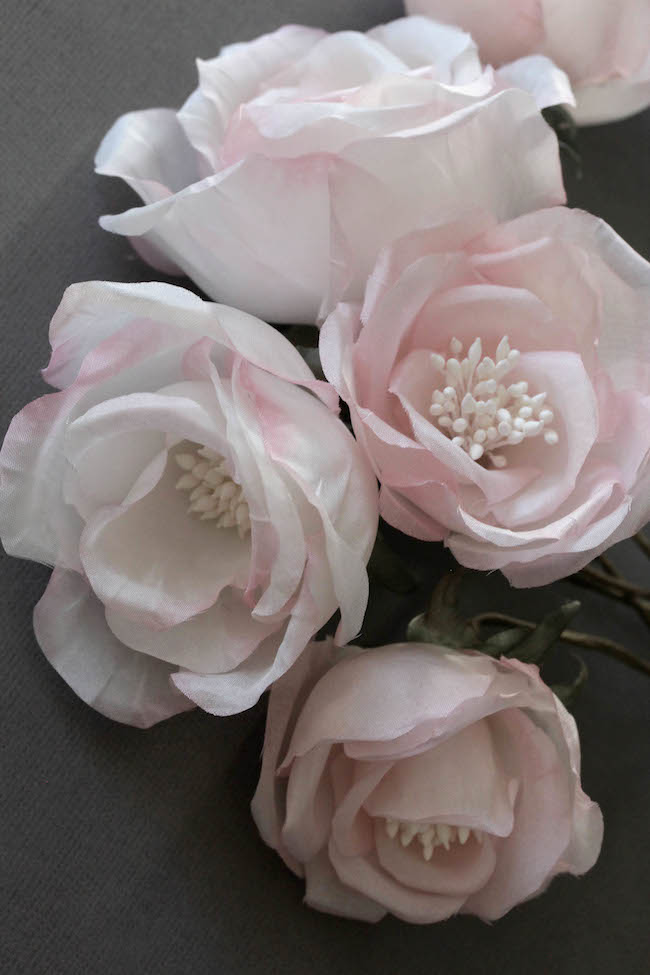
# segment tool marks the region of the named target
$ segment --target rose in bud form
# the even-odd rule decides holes
[[[603,828],[600,810],[581,790],[579,737],[573,719],[541,679],[536,666],[411,642],[365,651],[315,643],[271,690],[261,776],[251,808],[262,837],[305,882],[307,903],[318,910],[373,922],[390,913],[414,923],[431,923],[461,912],[491,921],[544,890],[557,873],[582,874],[594,865],[600,850]]]
[[[31,403],[12,421],[0,455],[0,532],[7,552],[56,567],[34,616],[36,638],[52,664],[82,699],[112,718],[144,727],[198,703],[214,713],[228,714],[251,706],[274,679],[283,673],[338,607],[342,613],[337,637],[344,643],[357,633],[364,615],[368,586],[365,566],[377,528],[377,484],[354,440],[336,414],[338,398],[330,386],[316,380],[294,347],[274,328],[240,311],[206,302],[184,290],[162,284],[121,285],[94,282],[68,288],[49,331],[53,352],[44,378],[60,390]]]
[[[417,18],[404,18],[364,33],[348,31],[331,34],[313,28],[290,25],[254,40],[230,45],[212,60],[198,62],[199,85],[180,110],[154,109],[129,113],[118,119],[102,142],[96,157],[97,172],[123,178],[139,195],[145,205],[100,219],[104,229],[128,236],[142,257],[166,273],[186,273],[210,296],[275,322],[312,324],[319,320],[328,289],[331,235],[335,233],[336,213],[355,223],[373,244],[372,252],[355,251],[355,263],[366,275],[379,248],[398,227],[406,231],[472,202],[491,209],[504,219],[565,200],[556,139],[538,109],[574,100],[566,75],[545,57],[530,58],[496,73],[481,66],[473,40],[461,30]],[[367,186],[361,195],[349,184],[359,179]]]
[[[380,510],[385,520],[406,533],[425,540],[443,539],[461,564],[480,570],[501,569],[514,586],[540,586],[577,571],[611,545],[636,533],[650,518],[650,266],[601,220],[577,210],[549,208],[498,226],[490,215],[473,212],[400,238],[384,251],[364,289],[347,269],[346,253],[355,241],[340,234],[334,276],[344,299],[327,319],[319,333],[323,371],[348,404],[355,432],[372,462],[381,483]]]
[[[572,82],[577,102],[576,114],[578,122],[590,124],[621,118],[643,109],[650,104],[650,3],[645,0],[504,0],[406,0],[407,11],[412,14],[425,14],[439,21],[457,25],[468,31],[477,43],[483,60],[496,66],[528,55],[545,54],[567,72]]]

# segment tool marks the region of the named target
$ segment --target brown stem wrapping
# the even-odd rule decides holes
[[[635,541],[648,557],[650,557],[650,541],[642,531],[639,531],[634,537]]]

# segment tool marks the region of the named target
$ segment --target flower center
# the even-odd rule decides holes
[[[250,531],[249,508],[240,485],[228,473],[224,459],[215,451],[205,447],[199,447],[192,452],[186,451],[175,455],[175,461],[184,473],[176,483],[176,488],[189,494],[188,513],[198,516],[201,521],[214,521],[218,527],[226,528],[237,527],[240,539],[246,537]]]
[[[435,352],[431,356],[432,365],[443,374],[443,384],[433,392],[430,414],[440,429],[475,461],[485,457],[497,468],[504,468],[508,461],[503,454],[495,453],[497,449],[521,443],[524,439],[541,435],[548,445],[558,444],[558,432],[550,428],[554,415],[546,403],[546,392],[529,395],[527,382],[521,381],[506,386],[503,381],[515,366],[520,356],[520,351],[510,348],[508,338],[504,336],[497,346],[495,359],[483,355],[481,339],[476,337],[463,359],[463,344],[456,338],[451,338],[448,357]]]
[[[432,858],[433,852],[437,846],[442,846],[448,851],[453,843],[457,842],[463,846],[472,834],[479,843],[483,843],[483,833],[479,830],[473,830],[468,827],[437,823],[416,823],[388,818],[385,821],[386,834],[393,840],[399,835],[399,841],[403,847],[407,847],[416,836],[420,845],[423,858],[428,861]]]

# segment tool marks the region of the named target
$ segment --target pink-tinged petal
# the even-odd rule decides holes
[[[100,218],[103,228],[130,236],[144,235],[181,267],[209,296],[271,321],[286,323],[315,323],[327,279],[329,210],[327,182],[328,158],[318,154],[295,159],[271,160],[255,154],[219,174],[205,179],[161,203],[135,208],[120,215]]]
[[[513,529],[532,525],[553,517],[570,495],[598,435],[598,409],[594,390],[580,357],[574,353],[556,352],[534,352],[522,355],[512,376],[515,382],[525,376],[532,391],[546,391],[554,412],[554,427],[560,435],[559,444],[549,446],[540,438],[532,439],[505,451],[512,464],[537,465],[543,472],[518,495],[491,507],[495,518],[503,525]]]
[[[198,329],[207,320],[211,306],[186,289],[158,282],[134,284],[92,281],[68,286],[50,324],[49,337],[53,352],[51,361],[43,375],[49,384],[63,389],[75,380],[83,361],[85,376],[89,378],[110,366],[114,373],[128,365],[133,366],[140,359],[149,359],[167,349],[180,346],[187,340],[184,333],[189,325],[196,323]],[[134,322],[139,322],[137,335],[131,334],[128,343],[118,338],[120,331]],[[158,378],[156,388],[171,382],[171,378]],[[87,361],[86,356],[101,345],[102,351]],[[114,336],[116,340],[112,345],[106,342]]]
[[[340,420],[329,413],[315,398],[306,396],[299,388],[283,384],[268,374],[249,370],[250,390],[256,398],[266,450],[270,456],[296,484],[314,511],[305,517],[317,516],[321,523],[327,558],[337,602],[341,610],[341,622],[337,637],[340,643],[347,643],[360,629],[367,600],[368,584],[365,566],[375,539],[378,514],[377,489],[373,474],[350,434]],[[318,431],[318,440],[314,440],[313,431]],[[295,423],[298,415],[302,423]]]
[[[363,85],[388,73],[399,73],[404,71],[404,62],[383,45],[365,34],[354,31],[343,31],[322,36],[302,58],[294,60],[266,84],[267,88],[292,88],[300,98],[308,98]]]
[[[435,848],[431,861],[424,860],[421,846],[417,839],[404,849],[397,837],[392,839],[387,835],[384,820],[375,820],[376,853],[380,864],[387,873],[406,888],[432,894],[464,898],[482,888],[488,881],[494,871],[497,859],[494,840],[486,835],[480,844],[472,835],[463,847],[455,843],[449,852],[440,847]]]
[[[289,25],[249,42],[233,44],[223,48],[219,56],[206,61],[197,59],[199,87],[178,112],[178,120],[192,146],[202,157],[202,167],[210,167],[212,172],[219,170],[221,145],[230,119],[239,106],[257,95],[264,82],[309,51],[325,35],[322,30],[294,25]]]
[[[193,708],[194,704],[176,690],[169,679],[174,668],[147,655],[136,653],[122,644],[112,633],[106,624],[102,605],[95,597],[83,577],[73,572],[57,569],[53,573],[47,588],[34,613],[34,625],[36,637],[45,655],[57,671],[81,699],[109,718],[139,727],[146,728],[173,715]]]
[[[273,670],[279,646],[282,642],[282,631],[266,638],[259,646],[240,666],[228,672],[218,674],[198,674],[188,670],[181,670],[172,677],[173,682],[179,690],[201,708],[209,713],[224,716],[239,713],[253,706],[276,676],[281,676],[281,671],[276,675]],[[301,651],[296,651],[295,660]]]
[[[332,663],[334,652],[332,641],[326,640],[309,644],[288,672],[277,680],[272,688],[269,699],[260,779],[251,804],[252,815],[264,841],[279,852],[294,872],[300,873],[301,869],[293,859],[287,860],[288,854],[282,846],[281,831],[284,819],[286,784],[276,776],[276,770],[288,746],[297,715],[308,693],[322,674]]]
[[[78,543],[83,524],[76,511],[63,500],[61,486],[65,465],[62,443],[69,411],[82,395],[80,391],[66,391],[45,396],[28,405],[12,420],[0,452],[0,535],[7,554],[53,565],[59,562],[72,569],[79,568]]]
[[[330,842],[329,857],[335,871],[342,883],[376,901],[397,917],[409,922],[425,924],[438,922],[447,918],[458,911],[463,903],[464,897],[448,897],[411,890],[400,883],[383,870],[376,857],[344,856],[337,849],[334,843]]]
[[[250,542],[246,539],[240,539],[235,529],[218,529],[216,538],[212,526],[192,517],[187,511],[187,496],[174,488],[178,478],[178,467],[171,457],[158,483],[142,498],[118,507],[105,509],[88,522],[82,537],[80,548],[82,563],[94,591],[105,606],[135,623],[155,630],[175,626],[213,606],[222,590],[235,582],[244,587],[250,556]]]
[[[390,291],[395,282],[400,280],[410,266],[426,255],[437,254],[443,256],[447,254],[462,251],[473,239],[495,227],[494,215],[480,210],[467,210],[449,220],[440,221],[436,224],[404,235],[382,251],[379,256],[365,287],[365,294],[361,316],[364,323],[371,323],[375,313],[381,310],[380,304]],[[431,292],[435,285],[432,281]]]
[[[400,58],[409,69],[431,67],[437,80],[448,85],[462,85],[472,81],[481,74],[482,70],[476,45],[468,34],[454,26],[436,22],[424,17],[404,17],[371,29],[367,36],[377,41]]]
[[[598,359],[614,379],[617,386],[637,388],[640,381],[647,383],[647,365],[650,360],[650,332],[645,325],[650,315],[650,264],[601,219],[582,211],[558,207],[523,216],[488,235],[491,250],[510,249],[546,236],[559,243],[566,241],[571,247],[577,246],[585,252],[591,268],[590,279],[599,292],[601,305],[600,316],[601,322],[598,349]]]
[[[286,789],[286,808],[281,837],[282,843],[296,860],[304,864],[315,858],[328,842],[333,809],[333,796],[326,768],[331,750],[329,744],[323,744],[294,762]]]
[[[522,351],[538,348],[568,349],[581,352],[588,363],[593,359],[595,341],[599,332],[602,300],[598,281],[588,255],[581,249],[563,240],[544,235],[542,227],[539,239],[517,245],[516,220],[511,226],[511,247],[497,249],[496,242],[504,237],[499,227],[492,234],[488,232],[471,245],[476,252],[473,261],[474,266],[481,275],[493,284],[508,289],[518,289],[540,299],[545,308],[553,311],[553,317],[547,315],[545,321],[527,333],[511,334],[506,326],[502,334],[508,334],[512,345]]]
[[[337,916],[374,923],[382,919],[386,913],[386,909],[371,899],[343,884],[334,871],[327,852],[324,851],[305,865],[305,880],[306,884],[305,903],[312,908]]]
[[[149,465],[165,451],[165,436],[162,431],[142,430],[118,431],[82,444],[79,437],[67,437],[66,457],[70,466],[64,484],[64,496],[69,503],[74,503],[84,520],[88,520],[98,508],[108,505],[120,505]],[[74,421],[68,428],[68,433],[76,434],[79,430]]]
[[[196,155],[185,134],[174,111],[170,109],[152,109],[123,115],[114,124],[102,141],[95,158],[95,167],[98,174],[121,177],[140,196],[146,204],[158,202],[197,180],[198,172]]]
[[[511,834],[500,846],[497,864],[491,879],[484,889],[469,899],[464,909],[487,920],[496,920],[516,904],[532,896],[545,886],[556,870],[556,866],[571,838],[572,800],[571,790],[567,786],[567,775],[554,746],[545,733],[520,709],[508,709],[490,719],[502,759],[520,779],[520,785],[515,812],[515,825]]]
[[[289,751],[284,760],[284,766],[295,756],[305,754],[322,741],[368,742],[393,740],[426,722],[446,718],[469,699],[483,696],[492,681],[492,675],[464,667],[461,657],[448,657],[426,647],[404,644],[343,660],[337,667],[326,674],[314,689],[298,720]],[[382,708],[377,708],[375,701],[383,701]]]
[[[380,492],[379,504],[380,516],[390,524],[409,536],[426,541],[443,541],[447,534],[447,528],[424,513],[397,490],[392,490],[382,485]]]
[[[344,243],[346,253],[354,257],[352,280],[365,280],[379,251],[394,238],[463,211],[479,208],[493,213],[502,221],[531,210],[565,201],[561,177],[556,136],[543,119],[531,95],[512,89],[479,101],[437,122],[390,137],[375,138],[353,143],[342,152],[331,172],[330,187],[335,233]],[[507,168],[507,179],[504,172],[504,159],[526,160],[525,164]],[[476,180],[475,158],[482,159],[481,180]],[[440,165],[441,152],[444,159],[453,159],[453,166]],[[347,297],[357,300],[361,295],[349,292]]]
[[[270,92],[242,107],[231,122],[222,150],[223,164],[232,165],[251,154],[258,153],[270,158],[293,158],[312,153],[326,152],[333,156],[357,141],[369,138],[396,135],[442,120],[492,94],[495,88],[492,73],[487,71],[463,86],[442,85],[433,77],[435,69],[415,74],[383,73],[375,79],[363,83],[359,88],[301,102],[287,98],[286,91]]]
[[[424,14],[444,23],[456,24],[468,32],[478,45],[483,59],[495,65],[508,61],[532,52],[538,48],[544,37],[544,0],[503,0],[497,3],[492,0],[465,0],[461,3],[456,0],[405,0],[408,14]]]
[[[487,721],[478,721],[433,747],[396,763],[365,802],[365,808],[372,816],[418,822],[434,821],[467,826],[472,829],[480,829],[499,836],[509,836],[513,827],[513,805],[516,786],[502,768]]]
[[[129,619],[110,609],[106,610],[106,619],[109,627],[124,644],[133,649],[184,668],[204,673],[234,670],[253,653],[261,642],[277,630],[277,625],[259,621],[252,615],[250,607],[236,590],[225,588],[220,594],[214,605],[207,610],[177,625],[164,630],[153,630],[145,624]]]
[[[537,54],[519,58],[503,66],[496,74],[496,81],[499,86],[519,88],[531,93],[540,109],[558,105],[568,105],[575,106],[576,102],[569,78],[550,58]]]
[[[579,125],[596,125],[623,119],[644,110],[650,105],[650,57],[639,76],[631,78],[615,79],[604,84],[575,86],[576,106],[574,113],[576,121]]]
[[[540,586],[570,575],[578,571],[611,546],[632,536],[650,520],[650,463],[646,462],[630,494],[625,496],[614,480],[607,480],[601,476],[588,505],[576,508],[577,524],[567,516],[563,519],[568,544],[564,539],[556,545],[518,551],[502,569],[511,584],[517,586]],[[583,516],[583,509],[595,511],[593,518]],[[457,557],[463,561],[466,557],[464,544]],[[492,553],[491,561],[498,562],[501,554]],[[451,549],[460,548],[455,539]],[[570,532],[575,525],[575,532]]]
[[[637,72],[648,56],[648,38],[650,34],[650,7],[646,0],[623,0],[615,5],[606,0],[575,0],[571,3],[553,3],[546,0],[543,4],[546,36],[542,49],[579,83],[603,82],[613,78],[627,78]]]
[[[280,378],[292,383],[304,386],[312,391],[334,412],[338,412],[338,397],[335,390],[329,383],[317,380],[299,352],[278,330],[249,314],[224,305],[212,306],[221,334],[221,340],[248,362]]]
[[[331,822],[331,837],[339,852],[345,856],[364,856],[372,853],[374,849],[374,824],[364,807],[365,801],[390,770],[392,762],[352,762],[341,752],[331,763],[330,770],[336,787],[337,764],[349,766],[349,781],[345,782],[345,789],[338,790],[335,810]]]
[[[255,611],[258,616],[269,617],[284,611],[296,595],[303,577],[308,550],[301,514],[304,503],[297,492],[292,492],[283,471],[269,457],[261,416],[262,406],[258,403],[250,385],[251,369],[241,363],[233,374],[231,406],[223,395],[220,402],[227,418],[230,439],[237,442],[237,456],[241,479],[246,488],[250,514],[254,526],[248,592],[250,599],[255,601]],[[312,398],[305,392],[298,390],[303,402]],[[215,380],[215,388],[220,396],[219,385]]]

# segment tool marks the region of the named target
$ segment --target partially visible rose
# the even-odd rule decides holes
[[[540,678],[538,669],[513,660],[413,643],[398,644],[364,652],[352,647],[340,652],[315,643],[271,690],[261,776],[251,809],[262,837],[306,883],[306,903],[319,910],[373,922],[389,912],[409,922],[432,923],[461,911],[494,921],[517,904],[542,892],[557,873],[583,874],[594,865],[600,850],[603,829],[600,809],[583,793],[580,782],[580,747],[575,721]],[[355,655],[335,663],[341,652]]]
[[[288,26],[254,41],[227,46],[216,59],[198,62],[199,86],[179,112],[159,108],[121,116],[101,143],[96,160],[97,172],[124,178],[146,204],[100,220],[105,229],[127,235],[144,258],[167,273],[186,273],[209,295],[271,321],[316,323],[328,287],[332,203],[344,207],[349,167],[360,170],[381,195],[381,222],[376,211],[356,207],[355,218],[380,247],[396,223],[406,231],[469,203],[488,208],[504,219],[564,200],[556,138],[537,110],[545,105],[574,101],[565,75],[545,58],[527,58],[497,74],[481,66],[474,43],[464,32],[420,18],[405,18],[363,34],[352,32],[330,34],[308,27]]]
[[[355,433],[372,461],[381,484],[380,512],[387,521],[408,534],[427,540],[444,539],[462,565],[484,570],[501,569],[514,586],[539,586],[573,573],[614,543],[632,535],[650,519],[650,266],[600,219],[576,210],[550,208],[499,226],[487,215],[469,213],[452,222],[407,235],[385,250],[368,282],[363,307],[355,302],[340,303],[321,328],[320,346],[324,372],[349,406]],[[346,267],[344,245],[337,266]],[[357,283],[346,283],[355,296]]]
[[[183,289],[160,284],[123,285],[94,282],[69,287],[49,330],[53,353],[44,378],[59,390],[28,405],[12,422],[0,454],[0,532],[7,552],[56,566],[35,614],[35,634],[47,658],[83,700],[114,719],[146,727],[192,705],[190,699],[220,715],[252,706],[266,687],[289,667],[321,626],[340,608],[339,640],[351,640],[361,625],[367,597],[366,562],[375,537],[377,518],[376,482],[351,435],[334,412],[338,399],[328,384],[316,381],[296,350],[276,329],[242,312],[203,301]]]
[[[594,124],[628,116],[650,105],[650,2],[646,0],[406,0],[407,12],[414,14],[426,14],[439,21],[460,26],[472,34],[485,61],[496,66],[517,58],[536,53],[547,55],[566,71],[572,81],[577,102],[576,117],[581,124]]]

